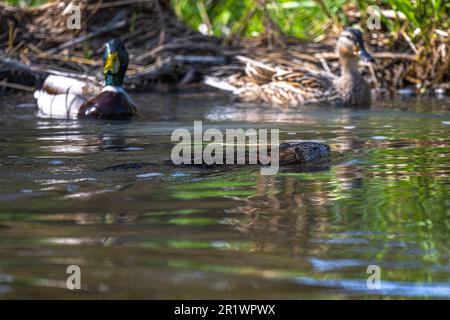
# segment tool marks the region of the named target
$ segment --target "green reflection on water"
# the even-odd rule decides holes
[[[59,124],[55,129],[49,120],[42,129],[31,120],[22,124],[30,127],[18,134],[15,121],[1,129],[0,145],[3,158],[0,168],[0,284],[7,286],[9,291],[0,292],[0,298],[35,297],[58,297],[68,295],[59,285],[65,278],[66,263],[79,263],[83,269],[85,285],[92,291],[80,293],[78,297],[199,298],[300,298],[367,297],[370,293],[331,283],[324,280],[355,280],[363,284],[367,277],[366,269],[369,264],[380,264],[383,280],[406,284],[425,283],[441,285],[450,280],[450,219],[448,126],[443,126],[442,119],[412,113],[380,114],[370,111],[357,112],[330,110],[316,116],[308,112],[293,114],[297,122],[271,124],[295,135],[298,139],[322,139],[331,145],[335,153],[330,161],[319,165],[282,168],[276,176],[261,176],[258,168],[195,169],[174,167],[157,164],[121,170],[98,171],[111,166],[164,159],[170,151],[170,130],[152,134],[153,127],[164,128],[168,123],[148,122],[124,125],[79,124],[73,128]],[[101,142],[112,128],[123,143],[143,148],[136,153],[113,149],[103,150]],[[157,179],[139,180],[137,175],[158,171],[164,174]],[[382,293],[384,297],[407,296],[407,291]],[[47,163],[53,158],[64,159],[64,163],[55,167]],[[59,146],[71,143],[72,148],[67,156]],[[354,131],[340,129],[345,125],[355,126]],[[372,136],[387,136],[386,140],[373,140]],[[305,279],[322,281],[308,284]],[[387,122],[392,127],[382,129]]]

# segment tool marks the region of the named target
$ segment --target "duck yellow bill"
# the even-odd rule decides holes
[[[118,53],[116,52],[112,53],[109,53],[106,60],[104,67],[104,73],[112,72],[110,73],[115,74],[118,72],[120,65],[120,63],[118,57]]]

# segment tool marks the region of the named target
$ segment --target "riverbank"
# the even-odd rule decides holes
[[[1,3],[0,11],[0,87],[16,90],[34,90],[46,75],[56,72],[74,77],[100,80],[101,51],[103,43],[112,37],[121,37],[125,42],[131,58],[126,84],[131,89],[149,90],[157,83],[170,83],[181,85],[200,83],[204,75],[211,74],[217,75],[232,74],[243,67],[234,57],[238,54],[287,66],[303,64],[319,69],[338,72],[339,67],[334,48],[335,38],[331,32],[320,42],[311,42],[285,36],[272,30],[255,38],[234,37],[226,39],[204,35],[183,24],[173,12],[170,1],[118,0],[104,1],[99,4],[89,1],[80,2],[64,0],[51,2],[31,8],[21,8]],[[392,90],[410,88],[414,91],[425,92],[429,89],[445,90],[450,89],[448,31],[434,32],[427,45],[431,48],[429,52],[401,35],[393,35],[387,32],[366,33],[366,40],[376,59],[375,63],[361,66],[366,79],[373,88]],[[81,7],[81,29],[67,29],[67,20],[71,16],[70,6],[76,2]]]

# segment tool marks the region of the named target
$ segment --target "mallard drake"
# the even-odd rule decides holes
[[[131,98],[125,91],[122,86],[125,74],[128,67],[129,59],[128,54],[122,42],[118,39],[114,39],[106,42],[103,58],[103,63],[104,85],[100,91],[94,83],[79,80],[64,76],[52,75],[48,76],[45,81],[42,89],[35,92],[34,96],[37,100],[37,104],[39,109],[39,116],[44,117],[67,118],[86,118],[109,119],[128,119],[134,116],[137,112],[137,108]]]
[[[374,58],[366,51],[361,31],[353,28],[347,28],[342,33],[337,41],[336,50],[339,56],[341,67],[341,76],[326,72],[300,66],[295,68],[273,67],[261,62],[244,57],[237,58],[246,64],[245,75],[234,75],[224,80],[211,77],[205,78],[205,83],[223,90],[230,91],[242,101],[253,102],[267,102],[272,104],[296,106],[308,103],[323,103],[349,107],[370,105],[371,99],[370,88],[359,71],[357,64],[359,58],[372,62]]]

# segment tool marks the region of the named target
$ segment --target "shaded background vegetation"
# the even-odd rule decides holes
[[[129,9],[130,31],[134,31],[133,22],[139,15],[139,8],[161,4],[164,10],[172,8],[178,19],[205,35],[211,35],[223,40],[223,44],[233,44],[239,46],[265,46],[270,49],[275,48],[284,48],[290,44],[297,44],[302,41],[326,43],[332,47],[337,36],[345,26],[356,26],[371,35],[367,40],[372,51],[396,53],[392,55],[377,56],[377,58],[389,59],[380,62],[371,72],[372,86],[397,88],[412,85],[420,87],[439,87],[450,88],[449,67],[450,2],[442,0],[380,0],[376,1],[356,0],[347,1],[339,0],[300,0],[296,1],[280,0],[196,0],[160,0],[147,2],[139,1],[130,2],[134,7]],[[7,0],[7,2],[26,7],[41,4],[46,0]],[[380,29],[369,30],[367,23],[369,16],[373,13],[381,19]],[[339,65],[328,56],[326,58],[333,72],[337,71]],[[252,50],[254,58],[266,57],[272,59],[265,50],[258,53]],[[301,53],[312,56],[304,47],[294,49]],[[328,48],[315,49],[319,53],[330,53]],[[293,61],[290,55],[284,50],[284,60]],[[158,20],[152,22],[151,31],[158,25]],[[375,4],[380,11],[370,10]],[[170,41],[169,37],[163,34],[163,40]],[[97,29],[95,25],[89,27],[89,31]],[[172,12],[166,12],[166,16],[171,16]],[[321,67],[319,61],[312,61]],[[410,55],[406,59],[402,54]]]
[[[187,23],[205,33],[230,38],[243,36],[250,37],[268,33],[280,34],[303,39],[317,41],[333,39],[347,26],[355,26],[373,34],[370,43],[381,51],[409,52],[416,55],[417,63],[413,72],[407,71],[410,75],[405,77],[410,83],[428,86],[433,78],[436,82],[447,82],[446,87],[448,87],[450,19],[449,20],[450,1],[430,0],[421,1],[409,0],[380,0],[376,1],[356,0],[347,1],[341,0],[306,0],[300,1],[278,0],[249,0],[239,1],[229,0],[209,1],[205,0],[193,1],[171,0],[177,15]],[[380,18],[379,29],[369,29],[367,22],[371,14]],[[380,78],[392,77],[390,75],[383,74]],[[395,82],[389,85],[398,86]]]
[[[309,39],[321,39],[324,33],[336,28],[367,20],[369,6],[376,5],[382,10],[381,19],[383,28],[394,33],[405,33],[412,38],[424,38],[432,31],[439,29],[446,32],[450,27],[449,13],[450,9],[450,2],[443,0],[426,0],[422,1],[406,0],[380,0],[376,1],[358,0],[301,0],[297,1],[285,0],[244,0],[240,1],[232,0],[170,0],[178,17],[191,26],[204,32],[218,36],[227,36],[236,35],[255,36],[265,32],[267,25],[266,19],[268,16],[285,35]],[[7,0],[8,3],[24,6],[32,6],[48,2],[44,0]],[[367,30],[365,22],[358,25]]]
[[[209,27],[211,33],[218,36],[229,35],[239,31],[248,36],[264,32],[264,19],[267,15],[273,20],[283,33],[292,36],[311,39],[319,37],[329,30],[330,26],[339,27],[367,20],[368,6],[377,5],[382,9],[381,21],[384,28],[395,33],[405,31],[412,37],[421,37],[431,30],[438,28],[449,29],[449,18],[450,2],[430,0],[422,1],[400,0],[377,1],[355,0],[348,1],[340,0],[306,0],[300,1],[278,0],[251,0],[237,1],[233,0],[203,1],[171,0],[178,16],[192,26],[197,28],[203,24]],[[361,22],[360,26],[367,29],[365,24]]]

